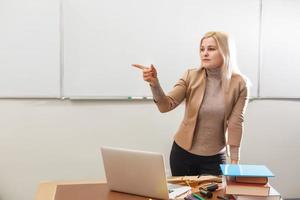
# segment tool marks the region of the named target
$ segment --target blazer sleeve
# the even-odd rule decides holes
[[[239,160],[239,149],[241,141],[243,131],[244,127],[244,115],[249,99],[249,88],[245,82],[244,82],[242,87],[240,89],[239,96],[235,104],[234,105],[233,109],[228,121],[228,143],[230,146],[230,155],[231,159]]]
[[[174,86],[172,90],[166,95],[164,93],[160,85],[157,87],[151,87],[152,93],[154,98],[154,102],[155,102],[160,112],[167,112],[172,110],[178,106],[185,98],[188,85],[189,70],[187,70]]]

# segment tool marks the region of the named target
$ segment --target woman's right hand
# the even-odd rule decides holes
[[[153,64],[152,63],[150,67],[148,67],[143,65],[137,64],[132,64],[132,66],[140,69],[143,70],[143,77],[144,81],[148,82],[149,83],[151,87],[155,87],[158,86],[159,82],[158,84],[157,71]]]

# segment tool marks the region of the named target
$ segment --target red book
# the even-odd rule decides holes
[[[269,194],[270,195],[266,197],[262,196],[254,196],[238,195],[234,195],[236,200],[281,200],[281,196],[279,192],[277,191],[271,186]]]
[[[251,183],[266,184],[268,183],[268,177],[250,177],[240,176],[236,176],[235,179],[236,182],[243,183]]]
[[[226,181],[225,192],[226,194],[239,195],[261,196],[269,196],[270,186],[268,183],[266,184],[245,183],[240,183],[230,180],[227,178],[226,177]]]

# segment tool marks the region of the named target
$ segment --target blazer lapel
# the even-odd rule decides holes
[[[194,99],[196,100],[195,105],[196,105],[195,110],[196,114],[195,117],[197,118],[200,107],[202,103],[205,92],[206,86],[206,72],[204,68],[202,68],[198,70],[200,74],[196,86],[197,84],[197,89],[195,91],[195,97]]]

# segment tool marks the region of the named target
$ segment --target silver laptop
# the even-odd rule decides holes
[[[163,155],[158,153],[140,151],[123,149],[117,148],[106,147],[102,147],[101,149],[107,182],[108,186],[110,190],[122,192],[144,196],[149,197],[161,199],[172,199],[181,194],[190,190],[190,187],[184,187],[176,185],[167,184],[164,163]]]

